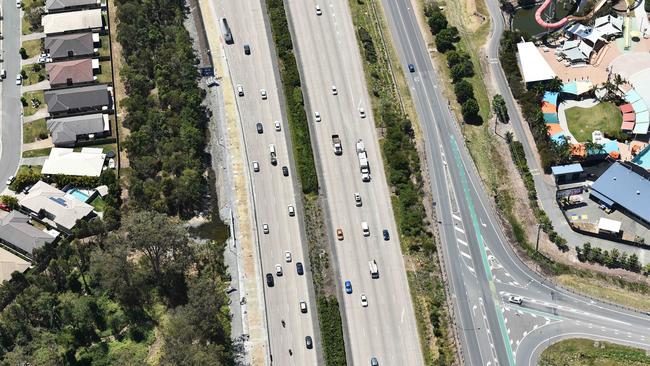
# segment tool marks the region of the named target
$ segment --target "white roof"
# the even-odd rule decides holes
[[[93,211],[93,207],[58,189],[42,181],[38,181],[32,188],[27,195],[19,201],[20,205],[33,212],[38,213],[44,211],[48,214],[43,216],[48,220],[70,231],[75,225],[77,221],[86,217]]]
[[[598,228],[599,230],[603,230],[611,232],[616,233],[620,232],[621,224],[621,222],[605,218],[601,218],[599,219]]]
[[[23,259],[4,249],[0,248],[0,282],[5,281],[9,281],[11,278],[11,274],[15,271],[23,272],[32,265],[29,262]]]
[[[51,14],[43,15],[41,22],[43,26],[45,34],[53,34],[80,30],[84,30],[101,28],[103,26],[101,9],[94,9],[92,10],[88,10]]]
[[[42,174],[57,174],[81,176],[93,176],[97,177],[101,174],[105,159],[105,154],[103,154],[101,149],[91,149],[85,148],[80,152],[74,152],[72,148],[58,148],[54,147],[51,151],[48,159],[43,163]]]
[[[556,77],[556,75],[551,68],[535,45],[531,42],[517,43],[517,46],[520,66],[525,83],[539,81],[550,80]]]

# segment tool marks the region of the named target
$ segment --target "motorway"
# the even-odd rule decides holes
[[[269,288],[264,281],[265,306],[272,365],[316,365],[320,357],[320,335],[318,330],[317,310],[313,292],[302,218],[301,194],[296,184],[294,165],[290,156],[290,139],[284,111],[281,107],[284,103],[281,95],[275,55],[272,46],[270,32],[265,20],[261,1],[213,1],[213,8],[216,13],[215,19],[227,18],[234,40],[234,45],[223,43],[233,88],[240,84],[243,88],[244,96],[239,97],[234,89],[246,153],[247,173],[252,180],[254,219],[263,275],[273,273],[275,285]],[[274,144],[277,154],[277,166],[271,165],[269,144]],[[306,349],[306,336],[311,336],[316,346],[312,349]],[[299,275],[296,268],[297,261],[305,266],[305,275]],[[301,313],[299,301],[306,301],[308,308],[308,313]],[[283,275],[277,277],[275,268],[276,264],[282,265]],[[253,161],[259,162],[260,172],[254,172],[252,166]],[[291,204],[296,210],[295,216],[289,216],[288,208]],[[255,126],[260,121],[263,125],[263,133],[258,133]],[[289,168],[289,177],[284,176],[281,169],[284,165]],[[274,121],[281,121],[281,131],[275,131]],[[251,55],[244,54],[244,44],[250,45]],[[285,251],[291,251],[291,262],[285,261]],[[260,89],[266,89],[267,99],[262,99]],[[263,224],[268,224],[269,230],[268,234],[263,233]]]
[[[368,365],[372,356],[376,357],[380,365],[422,365],[423,361],[410,294],[387,182],[360,55],[348,2],[344,0],[329,0],[318,3],[323,15],[316,15],[316,1],[288,0],[286,4],[305,95],[306,107],[310,123],[310,132],[326,207],[327,223],[334,255],[334,267],[337,271],[338,293],[341,300],[348,365]],[[370,182],[362,182],[355,145],[360,138],[365,143],[372,177]],[[334,154],[331,137],[335,133],[342,138],[343,153],[339,157]],[[371,279],[369,263],[376,259],[380,278]],[[363,237],[361,222],[368,222],[370,236]],[[344,281],[352,281],[352,294],[345,293],[343,287]],[[354,201],[354,192],[360,193],[363,206],[357,207]],[[362,307],[360,297],[364,293],[368,298],[368,307]],[[336,240],[335,229],[343,230],[344,240]],[[390,232],[390,240],[383,240],[382,232],[385,228]],[[313,112],[319,112],[322,120],[316,122]],[[362,118],[358,108],[364,108],[367,117]]]
[[[20,71],[20,58],[19,54],[21,25],[21,10],[16,7],[15,1],[4,0],[2,5],[2,68],[6,70],[7,78],[2,80],[1,92],[2,98],[1,108],[2,112],[2,119],[0,123],[1,146],[0,161],[0,193],[7,187],[5,183],[8,177],[15,174],[21,158],[22,134],[22,122],[20,98],[21,94],[21,87],[15,84],[15,79]]]
[[[404,70],[406,64],[413,63],[417,71],[406,75],[419,119],[424,131],[427,162],[438,218],[446,269],[451,287],[453,310],[461,343],[464,362],[469,365],[536,365],[541,352],[547,345],[564,338],[581,337],[605,340],[643,348],[650,349],[650,316],[603,303],[574,294],[554,285],[525,266],[513,252],[501,226],[495,220],[497,215],[489,197],[483,188],[480,179],[467,150],[459,126],[441,93],[440,81],[429,57],[426,45],[418,26],[412,3],[407,0],[382,0],[391,35]],[[523,296],[523,305],[510,304],[507,300],[510,295]],[[510,101],[508,108],[513,124],[521,124]],[[499,5],[495,2],[487,1],[492,11]],[[495,49],[490,48],[491,60],[496,58]],[[497,28],[492,34],[498,38],[501,32]],[[491,68],[499,63],[490,62]]]

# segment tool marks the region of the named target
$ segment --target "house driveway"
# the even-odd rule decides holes
[[[41,149],[50,147],[54,147],[50,136],[46,139],[37,141],[30,143],[26,143],[22,145],[22,151],[26,151],[30,150]]]
[[[35,114],[23,118],[23,123],[31,122],[40,119],[49,117],[49,113],[47,112],[47,108],[41,108]]]
[[[45,80],[31,85],[25,86],[23,86],[22,90],[23,94],[25,92],[29,92],[41,90],[45,90],[50,89],[50,84],[48,80]]]
[[[21,42],[27,41],[40,39],[45,37],[45,33],[41,32],[39,33],[33,33],[26,35],[22,35],[21,38]]]
[[[21,165],[38,166],[42,166],[44,163],[48,158],[48,156],[40,156],[42,157],[22,158],[21,161]]]

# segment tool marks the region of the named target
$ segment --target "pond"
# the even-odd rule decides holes
[[[547,31],[537,23],[535,19],[535,13],[541,3],[529,8],[518,8],[512,18],[511,24],[512,28],[528,34],[532,36],[540,34]],[[543,19],[554,21],[559,20],[570,14],[574,6],[572,1],[566,1],[558,0],[555,6],[548,6],[544,12]],[[555,8],[555,15],[551,14]]]

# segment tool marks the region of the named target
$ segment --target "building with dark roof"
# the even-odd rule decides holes
[[[91,111],[99,111],[105,109],[109,109],[111,105],[110,98],[110,94],[106,85],[101,84],[75,88],[57,89],[48,90],[44,92],[44,98],[48,108],[48,112],[52,115],[59,115],[63,114],[84,112]]]
[[[633,164],[616,162],[612,166],[603,173],[593,184],[591,188],[591,198],[599,202],[608,208],[619,210],[648,227],[650,226],[650,173]]]
[[[17,211],[12,211],[0,221],[0,240],[7,245],[31,257],[33,249],[35,249],[52,242],[56,239],[46,232],[38,229],[29,223],[29,217]]]
[[[48,130],[51,135],[53,144],[58,147],[74,147],[80,141],[87,141],[93,138],[98,138],[106,136],[110,134],[110,122],[107,114],[96,113],[96,114],[75,116],[51,119],[47,121],[47,126]]]
[[[45,5],[47,12],[62,12],[74,10],[90,9],[100,7],[102,1],[98,0],[47,0]]]
[[[581,178],[583,171],[581,164],[577,163],[572,164],[556,166],[551,167],[552,173],[555,179],[556,184],[559,185],[567,183],[579,181]]]
[[[45,51],[50,54],[54,60],[65,58],[81,57],[94,55],[96,42],[93,39],[94,35],[91,31],[84,33],[79,33],[49,36],[45,36],[44,47]],[[99,38],[98,33],[96,38]]]
[[[86,59],[80,59],[49,63],[46,64],[46,69],[51,87],[65,85],[69,86],[93,82],[95,79],[93,65],[93,59],[88,58]]]

